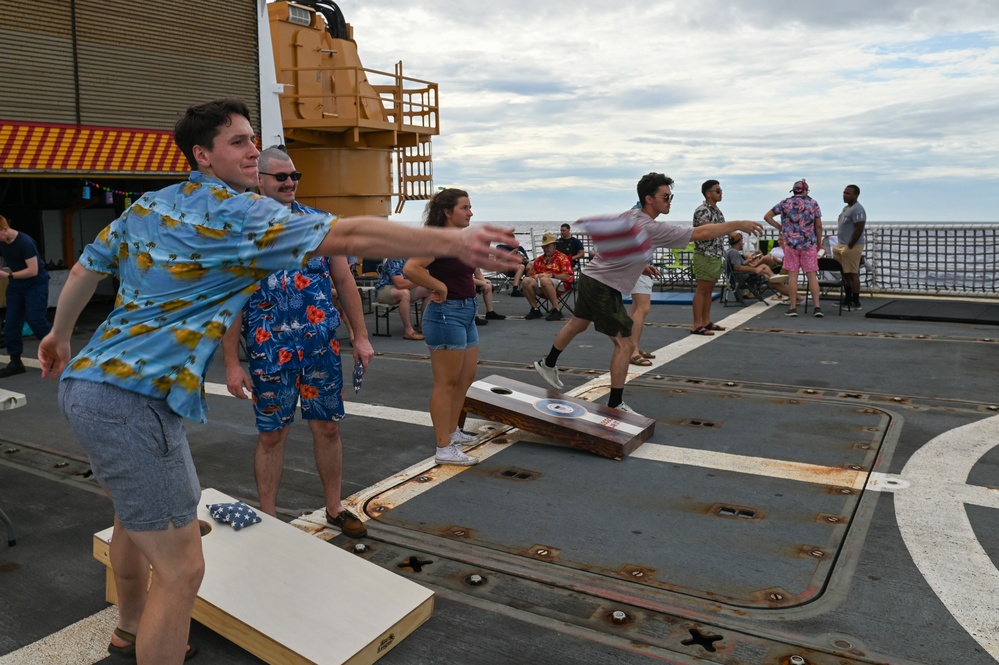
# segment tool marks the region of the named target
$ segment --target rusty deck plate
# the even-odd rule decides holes
[[[550,564],[542,574],[577,571],[746,609],[790,608],[817,600],[829,582],[843,541],[851,528],[867,474],[872,470],[891,418],[883,411],[838,401],[784,399],[767,396],[690,391],[679,394],[648,388],[631,389],[628,401],[647,414],[653,406],[675,417],[659,418],[654,438],[623,462],[613,462],[570,449],[520,442],[399,506],[388,491],[368,506],[392,506],[378,521],[431,536],[459,540],[466,551],[470,548]]]

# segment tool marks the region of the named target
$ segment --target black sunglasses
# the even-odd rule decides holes
[[[279,182],[284,182],[290,177],[292,181],[296,182],[300,180],[302,176],[302,172],[294,171],[289,173],[272,173],[260,172],[261,175],[269,175],[275,178]]]

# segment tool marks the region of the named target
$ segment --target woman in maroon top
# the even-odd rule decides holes
[[[422,329],[430,354],[434,382],[430,403],[430,411],[437,446],[435,459],[438,463],[467,466],[477,464],[479,460],[462,452],[460,445],[473,443],[477,439],[459,430],[458,423],[467,390],[475,379],[478,355],[478,335],[475,323],[477,300],[472,267],[455,258],[411,258],[403,270],[411,282],[431,290],[423,312]],[[428,203],[424,216],[426,225],[462,229],[469,225],[473,211],[466,191],[450,188],[437,192]]]

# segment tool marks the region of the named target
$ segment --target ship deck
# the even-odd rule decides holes
[[[385,664],[642,663],[953,663],[984,665],[999,661],[999,528],[999,468],[999,329],[991,325],[872,319],[863,315],[885,300],[867,299],[864,311],[786,318],[781,305],[714,308],[715,321],[729,330],[711,337],[689,336],[689,306],[653,305],[641,345],[656,354],[653,367],[632,367],[625,401],[657,423],[654,437],[621,462],[565,447],[495,423],[470,419],[467,429],[483,433],[479,465],[463,469],[435,467],[427,408],[431,373],[425,345],[403,339],[394,314],[391,337],[372,337],[378,353],[342,425],[345,458],[344,493],[369,519],[366,558],[432,589],[438,597],[434,617],[378,661]],[[0,413],[0,506],[17,526],[17,546],[0,548],[0,663],[101,662],[115,612],[104,600],[104,567],[91,557],[91,535],[111,524],[112,512],[57,406],[55,384],[42,380],[36,364],[26,374],[4,379],[2,388],[25,394],[27,406]],[[209,422],[187,427],[201,484],[255,504],[252,460],[256,434],[249,405],[226,395],[221,361],[209,368]],[[561,324],[513,317],[482,326],[479,379],[492,374],[544,386],[530,365],[547,351]],[[308,428],[298,423],[290,435],[279,503],[283,518],[306,526],[323,503]],[[605,402],[610,343],[592,329],[577,338],[560,359],[567,393]],[[257,658],[195,623],[191,636],[206,663],[257,663]],[[90,305],[73,342],[78,349],[107,310]],[[500,294],[496,309],[509,315],[527,312],[523,301]],[[351,548],[356,541],[336,535],[330,545]],[[77,660],[41,655],[63,653],[69,643]],[[330,604],[364,600],[330,598]]]

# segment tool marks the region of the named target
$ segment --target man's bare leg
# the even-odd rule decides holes
[[[139,624],[136,631],[136,653],[138,665],[176,665],[183,662],[187,647],[191,616],[198,589],[204,576],[204,563],[199,522],[195,520],[179,529],[171,524],[163,531],[130,532],[125,547],[134,546],[152,564],[153,576]],[[120,554],[128,559],[136,554],[126,552]]]
[[[614,344],[614,350],[612,355],[610,368],[611,388],[624,388],[628,370],[629,361],[636,351],[633,338],[631,337],[624,337],[620,334],[611,338]]]
[[[326,510],[333,516],[338,516],[343,509],[342,498],[343,448],[338,421],[308,420],[313,437],[314,455],[324,494]]]
[[[696,290],[693,299],[693,306],[694,330],[702,327],[706,327],[710,322],[710,314],[712,303],[712,299],[715,281],[697,280],[696,285]]]
[[[285,444],[290,430],[287,426],[279,430],[271,432],[260,432],[254,458],[254,469],[258,493],[258,500],[262,511],[267,514],[276,517],[276,501],[279,489],[283,468]]]
[[[137,633],[139,623],[145,607],[148,592],[150,573],[150,563],[131,539],[128,533],[115,515],[113,532],[109,550],[109,556],[114,574],[119,603],[119,618],[118,627],[132,634]]]

